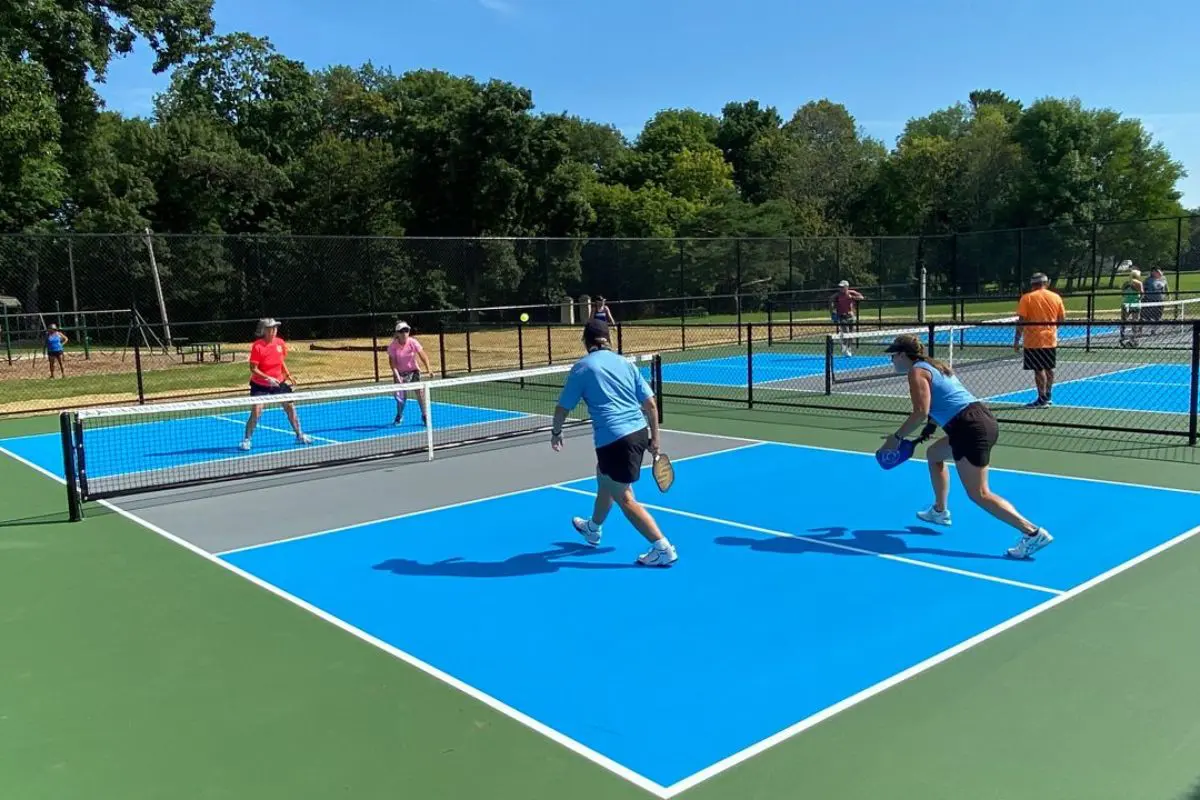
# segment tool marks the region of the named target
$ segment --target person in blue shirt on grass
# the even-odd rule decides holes
[[[659,529],[655,520],[635,498],[632,486],[639,478],[646,450],[655,455],[660,448],[656,401],[649,385],[635,365],[610,349],[608,323],[594,318],[587,322],[583,334],[583,341],[588,353],[572,367],[559,399],[552,426],[551,446],[556,452],[563,448],[562,428],[567,416],[582,400],[586,403],[593,426],[593,439],[596,450],[598,487],[591,519],[573,518],[572,525],[590,546],[599,546],[603,524],[615,501],[630,522],[652,546],[636,560],[643,566],[669,567],[678,559],[677,551]]]
[[[926,454],[935,501],[927,510],[917,512],[917,517],[926,522],[949,526],[952,519],[947,504],[949,481],[945,464],[948,457],[954,460],[960,480],[972,501],[998,519],[1020,531],[1022,537],[1006,551],[1011,558],[1024,559],[1051,543],[1054,539],[1046,530],[1024,518],[1009,501],[991,491],[988,484],[988,469],[991,451],[998,439],[998,424],[991,411],[966,388],[948,365],[926,356],[921,342],[915,335],[898,335],[885,351],[891,358],[894,370],[907,376],[913,411],[895,433],[887,437],[884,448],[894,449],[928,419],[945,430],[947,435],[929,446]]]

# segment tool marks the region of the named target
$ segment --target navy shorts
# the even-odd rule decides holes
[[[291,386],[285,383],[281,383],[277,386],[262,385],[252,381],[250,383],[250,395],[255,396],[288,394],[293,391]]]
[[[649,445],[649,428],[645,428],[596,449],[598,471],[617,483],[626,484],[633,484],[639,479],[645,452]]]

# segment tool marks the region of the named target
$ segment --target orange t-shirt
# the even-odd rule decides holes
[[[1054,322],[1066,319],[1065,307],[1061,296],[1051,290],[1043,288],[1033,290],[1023,295],[1018,304],[1018,314],[1025,322]],[[1057,344],[1057,325],[1027,325],[1020,328],[1026,349],[1054,348]]]
[[[284,363],[287,353],[286,342],[277,336],[268,344],[264,339],[258,339],[253,343],[250,350],[249,361],[250,366],[279,381],[284,379]],[[252,382],[265,386],[270,384],[252,372],[251,378]]]

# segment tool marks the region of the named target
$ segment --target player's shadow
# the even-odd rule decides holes
[[[387,571],[397,575],[417,576],[479,578],[502,578],[549,574],[565,569],[610,570],[635,568],[637,564],[578,560],[563,560],[601,555],[613,552],[613,547],[593,548],[580,543],[561,543],[556,543],[553,549],[531,553],[516,554],[502,561],[471,561],[456,557],[430,563],[423,563],[408,559],[390,559],[374,566],[376,570]]]
[[[832,527],[812,529],[802,538],[776,536],[760,539],[744,537],[718,537],[715,543],[727,546],[746,546],[755,551],[784,554],[801,554],[807,552],[847,555],[861,555],[876,554],[901,556],[928,555],[987,560],[1008,560],[1006,555],[964,551],[915,545],[904,537],[938,537],[940,532],[924,526],[908,526],[903,529],[853,529],[846,527]],[[837,545],[869,552],[857,553]]]

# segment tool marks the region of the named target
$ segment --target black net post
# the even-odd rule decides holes
[[[524,323],[518,320],[517,324],[518,342],[518,365],[520,370],[524,370]],[[521,387],[525,388],[525,381],[523,377],[520,380]]]
[[[825,342],[825,393],[827,396],[832,394],[833,375],[834,348],[833,335],[827,335]]]
[[[1200,323],[1192,323],[1192,338],[1190,384],[1189,425],[1189,445],[1193,446],[1197,444],[1198,429],[1197,410],[1197,403],[1200,398]]]
[[[656,399],[656,404],[658,421],[661,425],[664,419],[663,402],[664,391],[663,382],[662,358],[660,354],[655,354],[652,360],[652,373],[654,380],[654,388]]]
[[[439,324],[438,340],[439,352],[440,370],[442,379],[448,377],[448,373],[445,340],[445,323],[443,319]]]
[[[69,517],[70,521],[75,522],[83,519],[82,506],[77,478],[74,440],[74,427],[71,412],[62,412],[60,416],[60,432],[63,454],[64,472],[66,483]]]
[[[145,404],[144,379],[139,338],[135,338],[133,342],[135,370],[137,390],[138,404]]]

